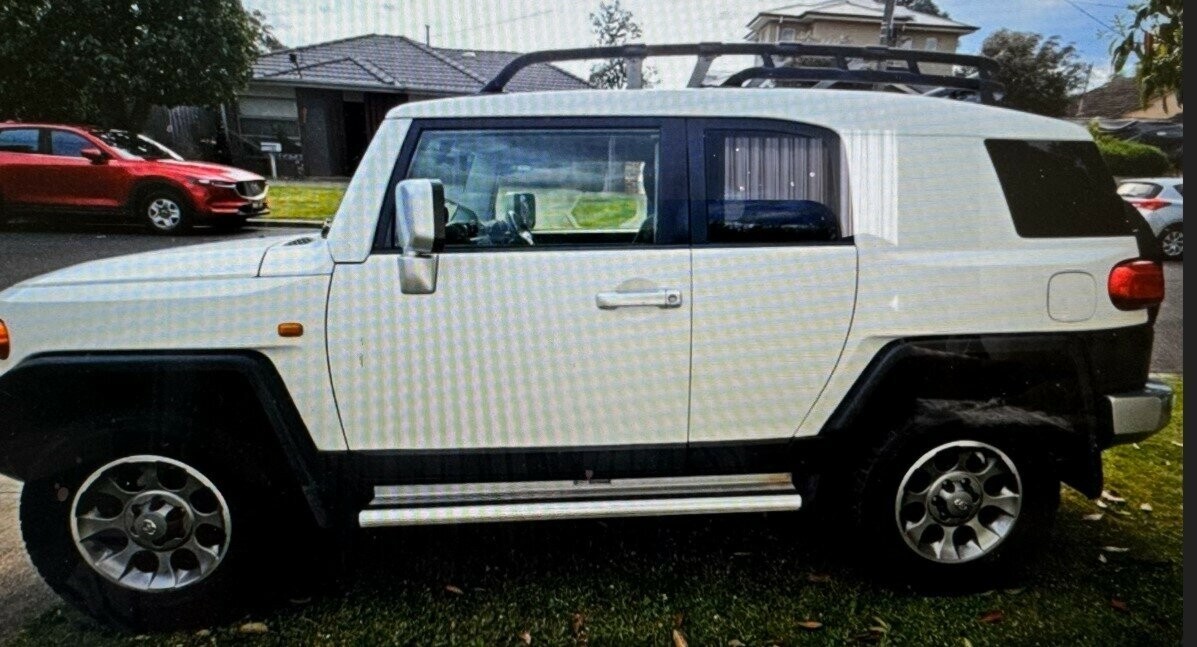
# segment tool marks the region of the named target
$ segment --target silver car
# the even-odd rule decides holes
[[[1117,190],[1118,194],[1135,207],[1148,222],[1160,243],[1164,256],[1171,260],[1181,259],[1183,255],[1183,178],[1177,177],[1127,179],[1120,182]]]

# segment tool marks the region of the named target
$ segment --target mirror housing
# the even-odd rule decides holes
[[[399,182],[394,189],[395,213],[395,243],[402,251],[400,258],[400,279],[402,292],[406,294],[430,294],[435,292],[438,264],[437,254],[443,249],[445,238],[445,223],[446,215],[443,186],[440,181],[423,179],[410,179]]]
[[[92,147],[88,147],[80,150],[80,155],[94,164],[105,164],[108,160],[108,155],[98,148]]]

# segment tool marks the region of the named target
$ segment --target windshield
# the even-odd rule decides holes
[[[150,160],[163,159],[184,160],[181,156],[155,141],[147,137],[120,130],[93,130],[91,133],[127,157]]]

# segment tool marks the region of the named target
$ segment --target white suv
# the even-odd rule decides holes
[[[171,626],[232,614],[285,579],[269,570],[319,529],[641,515],[811,510],[841,517],[844,536],[901,573],[951,579],[1000,568],[1049,529],[1063,480],[1092,497],[1101,490],[1101,450],[1155,433],[1170,420],[1171,391],[1147,378],[1155,311],[1163,296],[1162,272],[1146,224],[1124,205],[1087,132],[1077,125],[976,103],[876,92],[778,87],[490,95],[406,104],[393,110],[378,131],[325,235],[242,240],[97,261],[34,278],[0,294],[0,471],[23,480],[22,528],[33,563],[60,595],[94,615],[121,626]],[[815,48],[896,57],[950,55],[850,48]],[[740,76],[798,83],[767,64]],[[760,46],[760,55],[802,52],[802,46]]]

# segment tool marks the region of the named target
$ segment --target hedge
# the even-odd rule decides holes
[[[1092,134],[1102,156],[1112,174],[1116,176],[1151,176],[1165,174],[1172,170],[1172,165],[1164,152],[1157,147],[1146,144],[1117,139],[1098,131],[1095,124],[1090,124],[1089,130]]]

